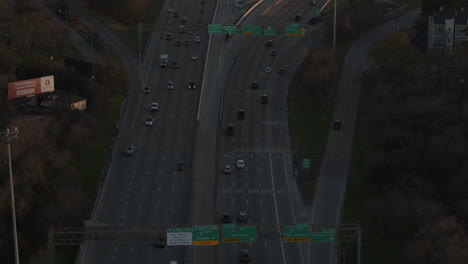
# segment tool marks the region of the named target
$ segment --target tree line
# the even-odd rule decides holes
[[[19,139],[12,140],[11,149],[12,164],[15,187],[16,209],[21,263],[46,263],[47,233],[51,226],[81,226],[84,220],[88,218],[96,195],[95,186],[98,180],[102,164],[93,170],[87,167],[89,161],[85,158],[93,152],[99,162],[107,154],[95,146],[99,143],[111,141],[106,128],[112,125],[115,114],[110,111],[110,97],[116,93],[123,94],[127,83],[127,74],[117,61],[109,58],[101,65],[96,65],[95,79],[85,76],[72,67],[67,67],[64,63],[64,57],[68,54],[76,54],[69,40],[68,30],[55,24],[38,10],[37,1],[33,0],[14,1],[0,0],[0,86],[4,88],[0,94],[0,123],[8,127],[18,127],[20,131]],[[7,82],[40,77],[48,75],[55,75],[55,90],[61,90],[66,94],[75,94],[87,99],[87,111],[70,110],[69,105],[63,105],[50,115],[24,115],[15,108],[11,100],[7,100]],[[0,178],[0,259],[5,263],[14,263],[9,183],[8,178],[9,171],[6,147],[3,144],[0,148],[0,175],[6,176]],[[89,188],[90,183],[95,188]]]

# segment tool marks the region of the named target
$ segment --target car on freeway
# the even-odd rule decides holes
[[[205,2],[206,1],[202,0],[200,2],[200,4],[205,4]]]
[[[265,94],[264,93],[261,97],[261,104],[268,104],[268,96]]]
[[[253,81],[251,86],[253,90],[254,89],[258,89],[259,85],[258,81]]]
[[[186,16],[182,16],[181,21],[182,23],[186,23],[187,21],[187,17]]]
[[[285,74],[285,68],[283,67],[281,67],[278,72],[278,73],[282,75]]]
[[[232,136],[234,132],[234,126],[233,124],[229,124],[227,125],[227,129],[226,133],[228,136]]]
[[[199,36],[196,36],[194,40],[195,43],[200,43],[201,40]]]
[[[176,171],[183,171],[184,169],[184,162],[180,161],[178,161],[176,165]]]
[[[188,89],[195,89],[196,87],[196,86],[195,82],[191,81],[190,83],[189,81]]]
[[[172,68],[175,69],[179,68],[179,66],[177,62],[173,62],[172,64]]]
[[[271,56],[277,56],[277,51],[276,50],[272,50],[271,52]]]
[[[224,213],[223,216],[223,223],[230,223],[231,221],[231,214],[229,213]]]
[[[308,24],[316,24],[320,19],[320,17],[319,16],[315,16],[311,18],[308,22]]]
[[[316,5],[316,1],[314,0],[315,1],[311,1],[310,4],[311,6],[315,6]]]
[[[175,260],[170,260],[169,264],[177,264],[179,263]]]
[[[266,42],[266,46],[269,47],[273,46],[272,45],[272,40],[267,40]]]
[[[179,33],[184,33],[185,31],[185,26],[181,25],[180,25],[178,29]]]
[[[245,118],[245,110],[241,108],[241,109],[238,110],[238,119],[240,120],[244,120]]]
[[[174,82],[172,81],[168,81],[167,85],[167,89],[169,90],[173,90],[174,88]]]
[[[240,222],[244,222],[248,220],[248,215],[246,211],[241,210],[239,213],[239,218],[238,218]]]
[[[181,41],[176,41],[175,44],[177,46],[181,46],[182,45]]]
[[[150,92],[150,88],[149,87],[145,87],[144,90],[144,94],[149,94]]]
[[[269,74],[270,73],[272,72],[272,68],[270,67],[266,67],[265,69],[265,73]]]
[[[168,7],[167,11],[168,13],[172,13],[173,11],[172,7]]]
[[[231,165],[227,164],[228,165],[225,165],[224,169],[224,173],[227,174],[231,174],[232,170]]]
[[[199,20],[197,21],[198,25],[202,25],[202,20],[201,19],[197,19]]]
[[[125,151],[126,155],[131,156],[134,154],[135,149],[133,144],[132,144],[128,146]]]
[[[193,54],[191,58],[193,59],[191,60],[198,60],[198,55],[197,54]]]
[[[150,107],[150,110],[153,112],[159,111],[159,104],[157,102],[153,102]]]
[[[162,238],[160,239],[155,242],[155,246],[158,248],[164,248],[166,247],[166,243],[165,239]]]
[[[173,17],[175,18],[179,17],[179,13],[177,12],[173,12]]]
[[[296,20],[297,22],[301,20],[302,18],[302,16],[300,14],[296,14],[295,18],[295,22]]]
[[[191,44],[190,40],[185,40],[185,46],[190,46]]]
[[[200,13],[204,13],[204,8],[201,8],[200,11]]]
[[[193,34],[193,30],[187,30],[186,33],[189,34]]]
[[[248,254],[248,249],[241,249],[240,252],[240,263],[250,263],[249,252]]]
[[[153,124],[154,119],[152,117],[148,117],[145,122],[145,126],[152,126]]]
[[[336,130],[340,130],[342,126],[342,123],[344,123],[340,120],[335,120],[333,123],[333,128]]]
[[[238,160],[237,163],[237,168],[241,169],[245,168],[245,164],[244,160]]]
[[[171,40],[172,38],[172,34],[170,33],[166,33],[166,40]]]

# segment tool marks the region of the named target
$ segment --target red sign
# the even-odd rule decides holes
[[[38,78],[13,82],[8,83],[8,98],[11,99],[21,97],[30,96],[47,92],[51,92],[54,91],[54,76],[52,75]]]

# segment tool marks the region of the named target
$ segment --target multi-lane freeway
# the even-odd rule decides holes
[[[330,199],[336,202],[328,215],[326,202],[316,203],[314,209],[305,207],[301,202],[293,173],[291,146],[289,140],[287,109],[288,84],[311,44],[305,37],[267,36],[245,36],[237,33],[226,40],[223,35],[209,35],[203,32],[184,33],[153,30],[143,60],[140,64],[121,41],[106,28],[82,12],[83,17],[107,42],[111,43],[130,71],[131,81],[126,105],[108,174],[91,218],[95,223],[116,226],[137,226],[192,224],[221,224],[223,213],[231,213],[233,223],[240,223],[239,212],[245,211],[248,217],[244,223],[255,225],[308,223],[330,223],[337,219],[342,197],[334,193]],[[78,259],[78,263],[168,263],[172,259],[181,263],[239,263],[239,249],[248,249],[253,263],[333,263],[330,245],[315,248],[305,244],[283,242],[277,237],[251,243],[222,243],[218,246],[156,248],[154,244],[107,242],[87,242],[82,245]],[[186,25],[204,23],[232,24],[232,16],[239,16],[239,9],[234,8],[234,1],[221,0],[202,3],[190,1],[166,2],[155,25],[182,24],[182,17],[187,17]],[[259,2],[237,22],[279,28],[294,21],[296,14],[302,14],[301,27],[315,14],[316,9],[324,4],[320,2],[313,6],[304,1],[264,1]],[[340,174],[341,186],[345,171],[323,169],[321,175],[326,174],[321,183],[333,182],[333,175]],[[169,54],[169,66],[176,61],[180,68],[160,68],[159,59],[161,54]],[[124,150],[131,144],[136,147],[133,155],[125,155]],[[326,199],[322,194],[328,189],[326,185],[318,192],[317,200]],[[159,111],[150,112],[150,104],[159,103]],[[184,170],[176,171],[176,162],[184,162]],[[233,124],[233,135],[226,134],[228,124]],[[146,126],[145,121],[149,116],[154,119],[152,126]],[[350,155],[335,148],[334,153],[342,153],[340,160]],[[239,119],[239,109],[245,109],[245,119]],[[349,150],[352,134],[344,139]],[[224,173],[225,165],[231,165],[232,173]],[[244,162],[245,168],[237,168],[238,159]],[[262,94],[268,97],[268,103],[261,103]],[[174,82],[174,89],[166,88],[169,81]],[[195,82],[195,89],[188,89],[189,82]],[[270,38],[273,44],[267,48],[266,43]],[[171,33],[172,39],[166,40],[166,33]],[[195,43],[195,36],[200,36],[200,43]],[[251,88],[254,81],[258,83],[258,88]],[[193,54],[197,54],[199,59],[193,59]],[[187,39],[191,45],[183,45]],[[172,13],[165,11],[171,6]]]

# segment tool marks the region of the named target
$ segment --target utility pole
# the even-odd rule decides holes
[[[11,204],[12,211],[13,229],[15,257],[15,264],[19,264],[18,242],[17,235],[16,218],[15,207],[14,192],[14,188],[12,172],[11,158],[10,145],[10,140],[18,136],[19,130],[15,127],[14,126],[11,132],[8,127],[5,132],[0,132],[0,137],[1,135],[4,139],[5,144],[7,144],[8,153],[9,171],[10,184]]]
[[[333,47],[335,50],[336,46],[336,16],[337,4],[337,0],[334,0],[334,15],[333,32]]]

